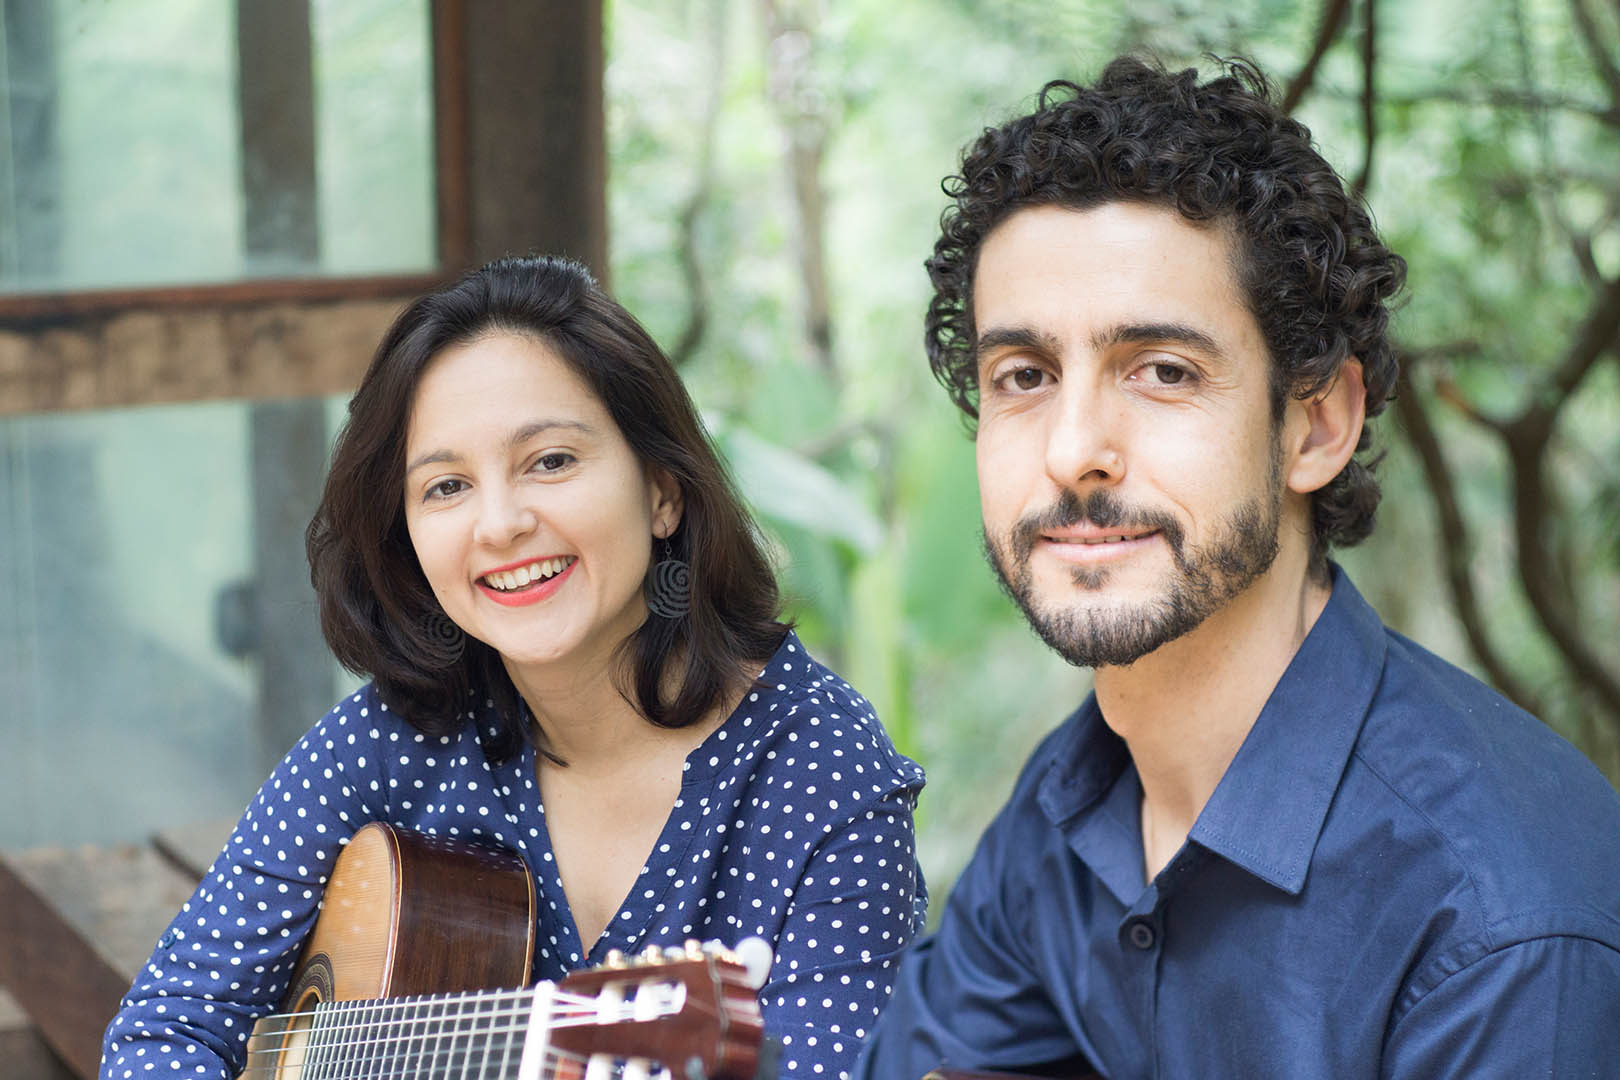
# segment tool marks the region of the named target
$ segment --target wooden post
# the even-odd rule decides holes
[[[436,88],[438,98],[440,173],[465,177],[464,220],[457,220],[455,205],[441,200],[441,235],[446,241],[446,270],[456,271],[505,254],[539,252],[571,255],[587,264],[605,283],[607,268],[606,160],[604,126],[602,0],[434,0]],[[465,228],[464,242],[454,234]]]
[[[54,5],[47,0],[0,0],[0,24],[5,29],[0,47],[0,70],[5,72],[7,86],[5,115],[0,115],[0,138],[14,147],[14,166],[0,173],[0,245],[0,282],[10,277],[25,286],[53,281],[58,269],[61,236],[60,175],[56,114],[58,97]]]
[[[330,706],[333,693],[332,660],[320,636],[302,538],[320,492],[325,450],[324,403],[305,399],[256,403],[251,410],[252,540],[256,571],[248,592],[252,617],[251,647],[257,663],[261,761],[268,767]],[[245,256],[249,273],[314,274],[319,266],[313,61],[308,0],[236,0]]]

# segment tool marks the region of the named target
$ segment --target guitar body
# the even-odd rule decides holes
[[[521,986],[529,981],[536,925],[533,880],[521,858],[510,852],[464,844],[372,822],[358,830],[339,856],[323,896],[322,910],[299,959],[283,1008],[287,1014],[307,1015],[316,1004]],[[262,1024],[250,1046],[250,1063],[241,1080],[294,1080],[302,1070],[303,1026],[280,1024],[267,1034]],[[273,1066],[255,1068],[253,1049]]]
[[[750,970],[742,957],[716,945],[654,946],[631,958],[612,953],[603,966],[573,973],[559,983],[528,985],[535,944],[535,897],[531,875],[519,856],[374,824],[361,828],[339,855],[323,896],[322,909],[296,967],[282,1013],[259,1020],[248,1042],[248,1064],[240,1080],[317,1080],[365,1076],[402,1080],[587,1080],[600,1076],[684,1078],[695,1070],[716,1080],[748,1080],[757,1076],[764,1025],[755,993],[766,972]]]

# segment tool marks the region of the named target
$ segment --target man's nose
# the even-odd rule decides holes
[[[1062,387],[1047,435],[1045,465],[1049,476],[1060,488],[1071,489],[1085,482],[1116,484],[1124,475],[1124,459],[1120,443],[1123,425],[1117,404],[1096,388],[1071,382]]]

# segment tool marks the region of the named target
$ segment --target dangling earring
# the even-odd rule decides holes
[[[691,569],[687,563],[674,557],[670,542],[666,537],[663,541],[663,557],[654,565],[646,590],[646,605],[652,614],[669,619],[677,619],[686,615],[691,609]]]
[[[455,666],[463,656],[466,645],[466,636],[457,624],[441,611],[433,611],[422,617],[418,623],[425,636],[421,643],[424,662],[434,669],[445,669]]]

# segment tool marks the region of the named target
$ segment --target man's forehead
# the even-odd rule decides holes
[[[1029,331],[1094,344],[1172,336],[1214,347],[1229,337],[1259,336],[1238,277],[1235,234],[1228,226],[1190,221],[1173,210],[1143,203],[1109,203],[1081,210],[1052,205],[1021,209],[997,225],[984,240],[974,267],[971,314],[976,352],[1015,331]],[[1173,334],[1153,334],[1153,326],[1177,331]]]

